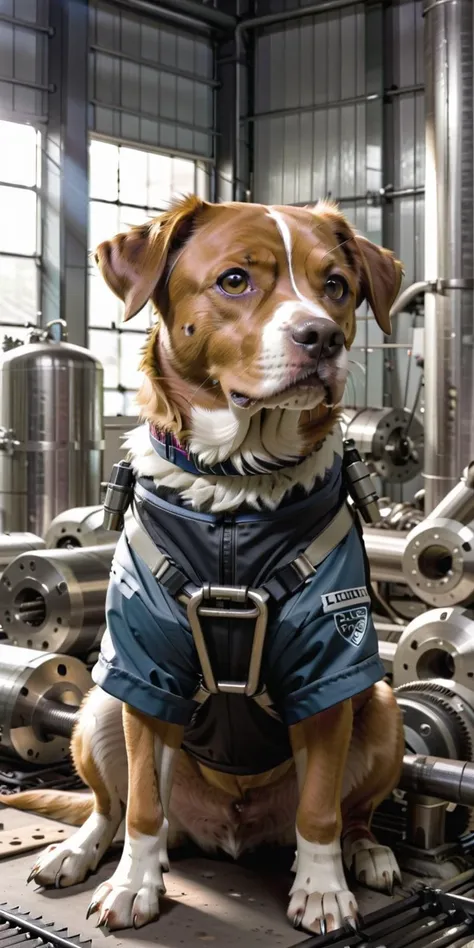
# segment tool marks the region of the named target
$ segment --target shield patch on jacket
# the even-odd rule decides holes
[[[336,613],[334,617],[335,625],[338,632],[353,646],[359,646],[363,639],[367,629],[368,621],[368,607],[362,606]]]

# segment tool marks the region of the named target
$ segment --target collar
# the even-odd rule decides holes
[[[230,459],[225,460],[212,466],[206,466],[198,462],[196,456],[188,452],[170,432],[159,431],[154,425],[150,425],[150,442],[158,455],[188,473],[198,476],[229,476],[260,475],[275,472],[284,468],[299,466],[307,457],[295,457],[290,459],[269,461],[258,459],[259,470],[252,469],[243,459],[241,470],[237,468]]]

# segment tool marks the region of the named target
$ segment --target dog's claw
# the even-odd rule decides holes
[[[321,935],[323,935],[327,934],[327,927],[326,922],[324,917],[323,916],[320,920],[320,931]]]
[[[32,869],[29,874],[26,881],[28,885],[31,881],[33,881],[36,874],[38,870],[38,865],[36,864]]]
[[[292,924],[295,929],[299,929],[300,928],[304,913],[302,910],[301,912],[297,912],[293,918]]]
[[[99,903],[95,901],[92,901],[89,906],[86,913],[86,919],[87,921],[90,917],[90,916],[97,912],[99,907]]]

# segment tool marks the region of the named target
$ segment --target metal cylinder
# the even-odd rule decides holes
[[[103,505],[98,506],[82,507],[67,510],[55,517],[45,535],[45,541],[47,549],[56,548],[65,548],[70,549],[78,547],[87,547],[110,544],[117,541],[119,536],[118,532],[105,530],[103,525],[104,517]]]
[[[371,579],[375,581],[390,582],[404,582],[402,570],[402,558],[406,542],[406,535],[402,532],[373,528],[364,528],[364,542],[370,565]]]
[[[56,763],[67,756],[69,749],[69,738],[75,717],[74,713],[92,684],[91,676],[81,661],[73,657],[16,648],[0,643],[0,752],[40,764]]]
[[[474,12],[473,0],[425,0],[425,105],[426,127],[425,213],[425,277],[437,285],[437,290],[425,295],[425,357],[424,361],[425,425],[425,513],[431,512],[458,480],[458,473],[474,458],[474,426],[472,422],[474,399],[474,341],[473,332],[474,284],[473,222],[474,186],[473,91],[473,62],[472,43]]]
[[[431,521],[439,519],[444,519],[456,521],[461,525],[469,525],[474,519],[474,490],[472,484],[472,469],[473,465],[469,465],[464,471],[462,476],[458,482],[428,515],[427,519]]]
[[[455,682],[474,691],[474,613],[460,607],[429,610],[413,619],[407,626],[399,640],[393,661],[393,684],[397,686],[416,680],[444,679]]]
[[[421,472],[423,463],[423,427],[415,416],[410,422],[411,414],[406,409],[378,408],[368,408],[362,409],[345,407],[341,417],[341,423],[344,437],[353,439],[359,452],[377,475],[393,483],[403,483],[413,478]]]
[[[105,603],[111,565],[115,544],[102,547],[48,550],[32,554],[22,554],[6,569],[0,581],[0,622],[11,644],[30,648],[86,656],[97,639],[99,630],[103,628]]]
[[[436,519],[429,517],[410,532],[407,538],[402,561],[402,568],[405,580],[415,595],[431,606],[440,606],[467,605],[474,600],[474,524],[464,525],[457,521],[440,518]]]
[[[99,503],[103,446],[103,369],[98,360],[86,349],[53,340],[49,330],[32,336],[33,341],[5,353],[0,359],[0,528],[4,531],[28,531],[43,536],[54,518],[62,511],[77,506]]]
[[[474,807],[474,763],[417,755],[404,755],[402,775],[399,786],[402,789],[442,799],[448,802]]]
[[[45,547],[45,543],[43,539],[30,533],[5,533],[0,535],[0,576],[10,562],[23,552],[40,550]]]

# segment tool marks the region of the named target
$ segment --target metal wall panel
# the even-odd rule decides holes
[[[394,189],[423,190],[424,168],[423,35],[422,0],[402,0],[382,10],[382,6],[357,3],[344,9],[293,20],[257,32],[255,94],[253,199],[267,203],[308,203],[327,196],[340,199],[342,210],[361,232],[377,243],[388,243],[405,264],[407,284],[423,277],[423,193],[394,198],[381,206],[370,206],[364,195],[388,186]],[[347,394],[350,403],[380,405],[404,402],[408,363],[413,357],[411,352],[413,316],[401,316],[392,337],[397,348],[389,348],[371,314],[364,306],[359,313],[358,330],[352,354],[352,371]],[[291,0],[259,0],[256,16],[308,5]],[[412,365],[408,388],[408,404],[412,403],[418,379]]]
[[[0,119],[28,122],[46,122],[48,114],[48,0],[0,0]]]
[[[103,2],[92,2],[90,8],[90,70],[91,130],[101,136],[154,148],[212,159],[214,154],[214,111],[213,50],[209,40],[178,31]]]

